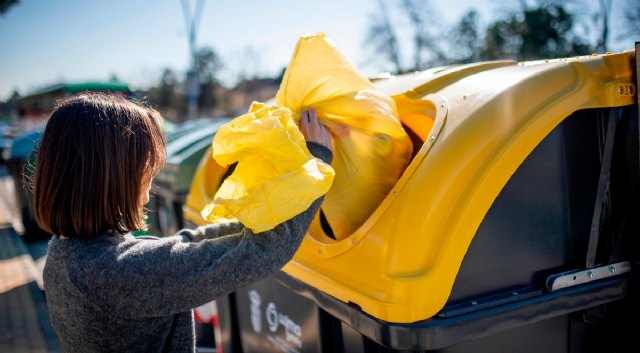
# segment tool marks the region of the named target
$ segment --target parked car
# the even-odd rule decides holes
[[[16,200],[20,211],[21,219],[24,230],[23,237],[27,240],[32,240],[49,237],[49,235],[37,225],[34,216],[34,208],[30,186],[29,188],[30,180],[34,175],[35,167],[35,151],[43,133],[43,129],[36,129],[24,132],[11,139],[11,143],[3,152],[3,159],[7,165],[14,181]]]

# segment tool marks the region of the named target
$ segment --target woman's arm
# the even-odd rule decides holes
[[[240,222],[236,221],[224,223],[209,224],[192,229],[185,228],[177,232],[176,235],[184,237],[187,241],[194,242],[198,242],[205,239],[212,239],[241,232],[244,227]]]
[[[324,126],[318,122],[316,111],[312,109],[301,112],[300,121],[300,129],[308,143],[308,147],[314,156],[321,159],[326,163],[330,164],[332,144],[330,135]],[[241,232],[244,227],[240,222],[232,221],[233,222],[211,224],[200,226],[194,229],[183,228],[175,234],[184,237],[188,241],[197,242],[206,239],[213,239],[224,236]],[[316,151],[320,146],[330,150],[327,155],[327,151]],[[320,145],[312,147],[310,145]],[[329,162],[324,159],[328,158]]]
[[[312,220],[319,208],[323,198],[318,198],[302,213],[266,232],[254,234],[246,227],[239,232],[213,239],[207,239],[197,242],[184,242],[179,236],[152,240],[132,238],[117,246],[114,253],[103,254],[100,258],[93,258],[90,266],[81,266],[70,274],[74,282],[85,282],[77,287],[92,288],[97,304],[131,318],[138,318],[162,316],[189,310],[242,287],[267,277],[290,261],[301,243]],[[330,164],[332,157],[331,150],[324,145],[309,141],[308,146],[312,154]],[[105,265],[100,264],[105,258]]]
[[[177,237],[154,239],[130,239],[118,246],[116,254],[105,254],[107,260],[101,265],[102,258],[95,258],[89,267],[81,267],[71,275],[74,282],[83,282],[79,287],[94,288],[98,306],[111,309],[130,318],[156,317],[189,310],[268,276],[281,268],[292,258],[302,241],[312,219],[319,209],[323,198],[318,198],[307,210],[269,231],[255,234],[245,227],[241,232],[213,239],[206,239],[199,242],[185,242]],[[314,153],[331,155],[329,150],[321,146],[312,147]]]

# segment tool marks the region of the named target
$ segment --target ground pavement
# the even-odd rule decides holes
[[[42,269],[46,251],[46,240],[35,241],[27,243],[19,232],[23,232],[19,218],[19,213],[15,204],[13,180],[8,174],[5,166],[0,165],[0,352],[7,353],[49,353],[60,352],[59,345],[51,325],[46,306],[46,299],[41,287]]]

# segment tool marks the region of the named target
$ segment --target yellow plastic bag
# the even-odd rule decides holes
[[[276,105],[287,107],[297,116],[301,111],[311,108],[316,109],[320,121],[330,129],[334,144],[334,158],[332,164],[336,174],[333,185],[327,194],[321,208],[335,238],[342,239],[353,233],[371,214],[391,189],[410,161],[412,150],[411,140],[400,123],[395,103],[392,98],[377,91],[368,79],[359,73],[357,69],[329,42],[323,33],[313,36],[302,37],[298,42],[292,60],[288,66],[276,97]],[[315,223],[309,230],[317,236],[325,232]]]
[[[222,184],[216,193],[213,201],[205,206],[201,213],[204,218],[211,222],[222,222],[236,218],[255,232],[266,231],[304,211],[313,201],[329,191],[335,173],[331,167],[313,156],[307,149],[305,139],[292,118],[290,110],[286,108],[269,107],[255,101],[247,114],[237,117],[219,129],[212,142],[213,157],[220,165],[228,165],[238,161],[236,169]]]
[[[210,222],[221,222],[235,217],[255,231],[267,230],[304,210],[316,198],[326,193],[321,209],[331,230],[321,227],[317,215],[309,230],[317,239],[329,233],[339,240],[351,235],[371,214],[393,186],[409,162],[412,151],[411,141],[399,122],[397,108],[392,98],[377,91],[368,79],[360,74],[327,40],[324,34],[300,38],[276,97],[277,108],[255,102],[247,114],[235,119],[217,132],[212,145],[214,158],[223,166],[240,160],[235,172],[220,186],[213,200],[200,213]],[[312,158],[297,127],[300,111],[315,108],[320,121],[330,129],[333,139],[333,169]]]

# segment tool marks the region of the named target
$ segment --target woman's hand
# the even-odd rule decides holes
[[[315,109],[310,109],[301,112],[300,119],[300,129],[305,138],[309,142],[314,142],[322,145],[326,147],[330,150],[332,150],[332,144],[331,135],[328,129],[318,121],[317,116]]]

